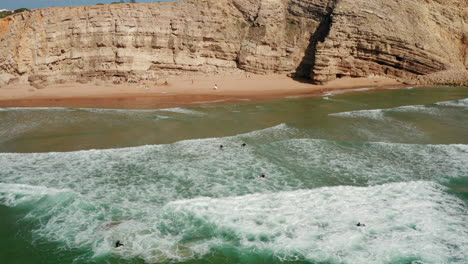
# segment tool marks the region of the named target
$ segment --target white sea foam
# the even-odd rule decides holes
[[[324,96],[332,96],[346,93],[355,92],[360,92],[372,90],[376,89],[374,88],[358,88],[356,89],[351,89],[337,90],[331,91],[324,93]]]
[[[41,219],[42,224],[34,233],[50,240],[62,242],[71,248],[92,246],[95,257],[113,252],[126,258],[139,257],[150,263],[168,261],[178,261],[201,257],[214,249],[233,248],[240,254],[256,254],[264,252],[282,260],[304,259],[315,262],[380,263],[385,260],[392,263],[399,263],[409,259],[426,263],[464,263],[468,260],[467,213],[463,202],[447,193],[443,186],[430,182],[421,181],[417,182],[394,183],[368,187],[327,187],[311,190],[302,190],[220,198],[205,197],[172,201],[158,208],[147,202],[137,201],[131,209],[118,202],[105,205],[81,195],[76,196],[46,188],[33,194],[43,193],[43,199],[37,199],[27,219]],[[118,238],[126,244],[123,248],[116,249],[112,246]],[[3,188],[15,194],[17,188]],[[357,222],[365,223],[366,227],[356,227]],[[128,214],[129,210],[138,213],[134,215]]]
[[[130,116],[139,117],[139,116],[143,117],[149,114],[155,114],[166,110],[152,109],[117,109],[95,108],[75,108],[53,107],[24,107],[26,108],[18,107],[13,107],[9,108],[0,108],[0,110],[5,112],[9,111],[11,112],[15,111],[19,112],[24,111],[52,111],[60,113],[61,112],[87,112],[101,114],[113,114]],[[163,119],[167,119],[171,117],[162,115],[151,115],[152,120]],[[69,123],[71,118],[63,118],[59,120],[63,123],[66,119]],[[41,120],[35,120],[36,123],[40,123]],[[48,115],[48,117],[46,121],[51,118]]]
[[[422,105],[409,105],[407,106],[402,106],[393,108],[381,109],[359,110],[354,111],[344,112],[329,114],[329,116],[349,117],[354,118],[366,118],[378,120],[382,120],[386,118],[389,113],[402,112],[417,112],[434,115],[439,115],[441,114],[439,109],[433,107],[429,107]]]
[[[76,110],[87,111],[95,113],[153,113],[158,111],[158,109],[118,109],[94,108],[71,108],[69,109]]]
[[[379,122],[362,122],[350,124],[349,129],[353,130],[356,134],[361,136],[368,141],[380,141],[385,140],[401,142],[403,138],[402,135],[404,135],[404,139],[416,139],[420,140],[425,138],[427,135],[410,122],[402,121],[392,117],[392,114],[399,112],[416,111],[418,106],[413,106],[415,108],[405,107],[386,109],[382,109],[360,110],[330,114],[330,116],[349,118],[360,118],[381,121]],[[385,122],[386,129],[383,130],[380,122]]]
[[[99,114],[110,115],[128,116],[134,118],[142,118],[151,117],[151,120],[155,121],[153,120],[169,119],[170,117],[163,115],[159,115],[160,111],[156,109],[113,109],[93,108],[75,108],[72,110],[77,111],[81,111]]]
[[[101,197],[107,202],[112,203],[112,199],[119,196],[117,192],[121,187],[126,186],[125,193],[129,194],[128,202],[134,199],[153,199],[155,195],[148,195],[154,192],[158,194],[159,203],[163,203],[168,200],[195,195],[221,195],[227,193],[235,195],[267,191],[272,188],[294,188],[298,186],[299,181],[287,178],[287,175],[282,175],[280,167],[269,162],[256,153],[254,147],[241,147],[242,142],[253,138],[258,139],[263,135],[259,132],[253,132],[234,137],[188,140],[166,145],[159,145],[107,150],[95,150],[61,153],[12,154],[0,154],[0,179],[13,183],[21,183],[33,185],[43,185],[59,189],[71,187],[81,193],[94,188],[97,192],[89,193],[93,197],[106,193],[106,197]],[[279,134],[287,133],[288,129],[285,124],[274,128],[266,129],[264,135],[268,135],[268,140]],[[250,180],[264,172],[277,176],[274,180],[267,182],[254,182]],[[134,183],[145,183],[145,190],[141,191]],[[177,188],[187,188],[185,192],[180,192]],[[219,145],[224,145],[224,150],[219,150]],[[146,180],[150,180],[152,184],[146,184]],[[113,186],[110,191],[105,188]],[[101,185],[101,181],[107,184]]]
[[[384,87],[384,89],[391,90],[399,90],[404,88],[401,87]],[[408,86],[407,88],[409,88]]]
[[[73,108],[57,107],[6,107],[4,108],[0,108],[0,111],[74,111],[74,109]]]
[[[443,115],[443,111],[435,107],[420,105],[409,105],[407,106],[403,106],[394,108],[389,110],[389,112],[412,112],[422,114],[430,115],[434,117],[435,116],[441,116]]]
[[[193,102],[193,104],[205,104],[218,103],[227,101],[230,99],[221,99],[219,100],[205,101],[201,101]]]
[[[198,111],[188,109],[184,108],[176,107],[178,108],[174,108],[160,109],[158,111],[170,112],[183,114],[196,115],[205,115],[205,113]]]
[[[32,120],[29,122],[15,122],[16,120],[12,119],[14,120],[11,120],[12,124],[14,122],[16,123],[14,125],[10,125],[4,120],[3,126],[0,130],[0,142],[4,142],[16,137],[22,133],[44,126],[43,122],[41,122],[37,120]]]
[[[0,108],[0,111],[69,111],[67,112],[74,111],[84,111],[96,113],[111,113],[130,114],[147,113],[168,112],[187,114],[194,115],[202,115],[205,113],[197,111],[183,108],[154,109],[122,109],[100,108],[76,108],[54,107],[8,107],[6,108]]]
[[[63,192],[70,191],[68,190],[61,190],[52,188],[48,188],[41,186],[34,186],[23,184],[12,184],[0,183],[0,203],[8,206],[13,207],[23,203],[36,201],[42,198],[46,195],[57,194]]]
[[[271,128],[240,135],[234,137],[188,140],[166,145],[158,145],[106,150],[94,150],[60,153],[42,153],[26,154],[0,153],[0,178],[5,183],[43,185],[50,188],[63,189],[69,188],[80,193],[96,189],[87,196],[103,198],[105,202],[111,203],[115,197],[120,197],[118,190],[124,188],[130,203],[134,199],[152,200],[155,196],[150,194],[158,194],[159,203],[164,203],[169,200],[202,195],[240,195],[257,192],[323,186],[325,178],[312,176],[318,174],[323,174],[340,184],[367,183],[377,184],[395,181],[422,179],[444,182],[449,179],[463,176],[468,169],[468,145],[430,145],[379,143],[350,143],[311,139],[292,139],[284,140],[285,134],[292,133],[295,129],[283,124]],[[264,172],[271,176],[271,180],[258,182],[251,180]],[[248,142],[247,147],[241,147],[242,142]],[[139,189],[140,185],[145,185],[144,192]],[[220,144],[224,145],[224,150],[219,150]],[[106,192],[105,198],[100,196]]]
[[[172,202],[163,209],[174,222],[182,225],[184,230],[190,235],[210,227],[210,236],[218,239],[213,244],[221,243],[217,247],[232,247],[233,239],[242,252],[251,251],[258,252],[267,251],[284,260],[293,260],[298,257],[303,257],[309,261],[340,263],[398,263],[408,258],[426,263],[462,263],[468,259],[468,241],[466,225],[468,218],[462,201],[448,195],[441,186],[427,182],[408,182],[369,187],[330,187],[313,190],[250,195],[246,196],[219,199],[203,198]],[[356,227],[357,222],[365,223],[367,227]]]
[[[385,116],[385,110],[381,109],[374,109],[370,110],[361,110],[345,112],[330,114],[328,115],[331,116],[347,117],[356,118],[366,118],[378,120],[383,120]]]
[[[98,112],[96,113],[103,112],[113,112],[134,111],[141,111],[139,110],[116,109],[92,108],[76,108],[56,107],[7,107],[5,108],[0,108],[1,111],[76,111],[80,110],[83,111]]]
[[[297,139],[271,143],[262,150],[272,156],[282,156],[282,167],[294,175],[294,172],[308,176],[302,177],[304,185],[309,186],[322,185],[322,180],[345,184],[379,184],[396,181],[431,180],[443,183],[453,178],[465,177],[468,166],[468,145],[429,145],[382,143],[359,143],[339,142],[323,140]],[[326,174],[326,178],[319,177]]]
[[[273,138],[279,133],[282,137],[295,129],[283,124],[271,128],[232,137],[188,140],[170,144],[106,150],[94,150],[62,153],[0,154],[0,204],[31,210],[25,220],[35,223],[34,235],[63,243],[70,248],[92,248],[96,256],[115,252],[125,257],[140,257],[149,262],[175,261],[200,257],[214,249],[237,247],[244,252],[270,252],[279,258],[291,259],[301,256],[309,260],[338,262],[359,263],[368,258],[375,263],[394,254],[406,256],[406,247],[418,258],[434,263],[459,254],[440,249],[450,243],[462,250],[464,245],[459,236],[463,230],[456,222],[463,214],[451,212],[460,208],[459,201],[453,199],[438,185],[427,182],[392,184],[364,188],[350,187],[331,187],[308,191],[300,190],[328,185],[332,182],[341,185],[371,185],[401,181],[425,180],[443,183],[453,178],[465,177],[468,170],[468,145],[416,145],[373,143],[351,143],[309,139],[272,140],[258,143],[258,138]],[[354,237],[363,230],[354,226],[357,221],[365,222],[370,230],[364,237]],[[118,238],[127,246],[116,251],[112,246]],[[339,237],[352,237],[355,244],[349,246]],[[253,138],[255,142],[241,148],[240,143]],[[257,178],[262,173],[268,174],[266,179]],[[433,256],[425,250],[434,247]],[[391,246],[391,250],[385,251],[383,244]],[[435,230],[432,234],[424,220]],[[466,255],[458,255],[459,259],[466,260]],[[221,143],[225,146],[224,150],[217,149]],[[422,239],[421,243],[415,243],[417,237]],[[428,260],[438,254],[439,259]]]
[[[163,119],[178,118],[166,113],[158,110],[141,110],[119,109],[78,108],[4,108],[1,112],[2,125],[0,129],[0,142],[6,142],[14,138],[21,137],[22,135],[37,136],[37,131],[40,134],[46,131],[50,131],[50,128],[65,127],[68,125],[77,126],[92,122],[104,125],[110,125],[114,126],[117,122],[125,122],[129,119],[138,122],[140,121],[145,122],[149,121],[154,122],[158,122]]]
[[[243,134],[237,136],[237,137],[244,138],[250,138],[258,140],[261,139],[266,139],[270,141],[275,140],[273,139],[281,140],[290,137],[294,136],[298,136],[299,132],[299,130],[289,126],[287,124],[283,123],[272,127],[260,130],[258,130]]]
[[[436,103],[436,105],[445,106],[456,107],[460,107],[467,108],[468,106],[468,98],[466,98],[464,99],[456,100],[452,101],[448,101],[440,102]]]
[[[283,98],[290,99],[295,99],[307,97],[307,95],[295,95],[293,96],[286,96]]]

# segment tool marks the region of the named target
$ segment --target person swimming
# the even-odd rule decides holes
[[[120,240],[117,240],[115,246],[115,248],[117,248],[121,246],[124,246],[124,244],[122,244]]]
[[[266,178],[266,175],[263,173],[258,177],[262,178]]]
[[[223,145],[220,145],[219,148],[221,151],[223,149]]]
[[[246,145],[246,143],[244,143],[240,146],[245,147]]]

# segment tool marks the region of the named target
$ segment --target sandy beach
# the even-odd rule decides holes
[[[155,108],[171,106],[178,106],[202,103],[223,103],[243,99],[260,99],[279,98],[291,96],[321,96],[331,91],[338,90],[362,88],[382,88],[390,86],[403,86],[403,84],[393,79],[381,77],[365,78],[344,78],[333,81],[325,85],[314,85],[305,81],[295,80],[284,75],[275,74],[265,75],[224,75],[175,76],[157,81],[129,82],[118,84],[108,81],[95,81],[87,83],[69,83],[48,85],[40,89],[27,85],[11,84],[0,89],[0,107],[91,107],[114,108],[120,107],[127,108]]]

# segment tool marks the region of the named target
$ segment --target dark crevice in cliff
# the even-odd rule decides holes
[[[310,36],[309,44],[301,61],[294,74],[294,78],[299,79],[309,79],[313,80],[314,71],[313,71],[316,61],[317,45],[324,42],[328,36],[330,32],[333,22],[333,13],[337,4],[340,0],[332,0],[327,7],[326,12],[327,12],[322,19],[314,33]]]
[[[235,58],[236,68],[241,69],[247,72],[254,72],[246,66],[245,58],[249,53],[247,50],[249,49],[248,45],[251,43],[256,43],[260,42],[265,37],[266,31],[266,26],[259,24],[257,20],[259,18],[262,6],[262,3],[260,2],[254,15],[245,19],[246,26],[247,30],[241,39],[239,49]]]

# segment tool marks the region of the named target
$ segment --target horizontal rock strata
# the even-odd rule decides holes
[[[402,78],[413,78],[418,75],[453,69],[464,70],[468,67],[468,8],[465,0],[221,0],[192,0],[188,1],[145,4],[120,4],[40,9],[11,16],[0,20],[0,86],[14,82],[30,83],[36,85],[53,82],[84,81],[94,78],[155,79],[168,74],[187,73],[245,72],[260,73],[289,73],[299,77],[305,77],[320,83],[344,76],[359,77],[378,75]]]

